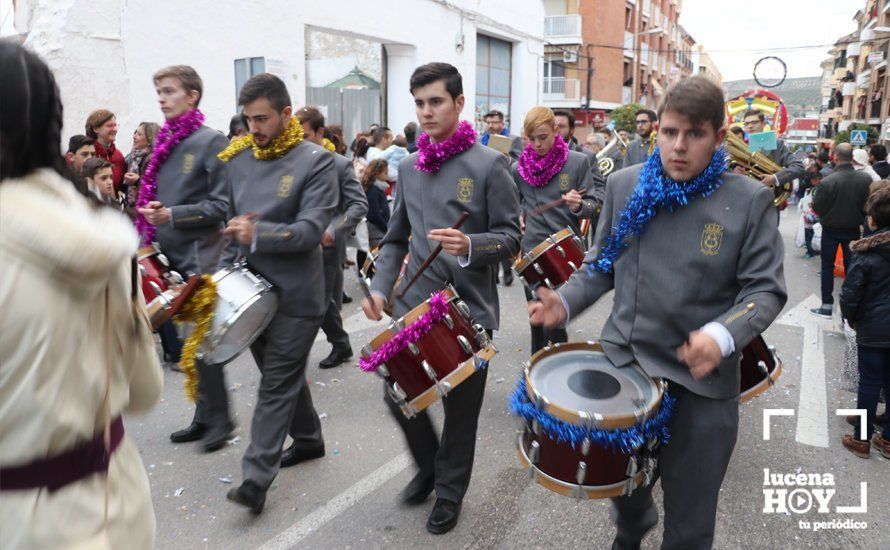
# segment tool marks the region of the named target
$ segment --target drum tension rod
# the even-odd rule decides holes
[[[415,356],[419,356],[420,355],[420,351],[418,347],[415,343],[411,342],[410,341],[407,345],[407,349],[409,350],[411,354]]]
[[[558,253],[564,258],[566,257],[566,255],[565,251],[561,245],[558,245],[555,247]]]
[[[535,467],[538,463],[540,459],[540,444],[535,440],[531,441],[530,449],[528,454],[530,465],[529,470],[530,478],[534,479],[535,475]]]
[[[637,456],[633,455],[629,457],[628,465],[626,471],[626,475],[631,478],[635,477],[638,472],[638,467]]]
[[[535,263],[533,264],[532,264],[535,270],[538,275],[544,275],[544,274],[543,270],[539,264]]]
[[[389,373],[388,369],[385,364],[380,364],[376,370],[377,374],[384,378],[388,378],[390,375],[390,371]]]
[[[586,477],[587,465],[585,462],[581,461],[578,464],[578,468],[576,474],[576,480],[577,484],[573,491],[573,495],[580,500],[587,498],[587,493],[583,490],[584,482]]]
[[[453,330],[454,326],[454,322],[452,316],[451,318],[450,314],[446,314],[443,319],[443,321],[449,330]]]
[[[472,356],[474,352],[468,340],[462,335],[458,335],[457,340],[460,345],[465,353]]]
[[[550,278],[545,278],[544,281],[545,285],[549,288],[554,290],[554,286],[549,279]]]
[[[574,262],[570,261],[568,261],[568,264],[570,268],[574,271],[577,271],[578,269],[578,268]]]
[[[585,437],[581,445],[581,452],[583,456],[587,456],[589,453],[591,446],[591,442],[589,438]]]

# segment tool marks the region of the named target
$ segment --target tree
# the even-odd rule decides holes
[[[631,134],[635,133],[636,128],[635,123],[635,116],[637,111],[644,108],[644,106],[638,103],[630,103],[621,106],[615,109],[610,113],[610,117],[615,126],[615,130],[624,130]]]
[[[873,127],[863,123],[853,123],[845,130],[838,132],[835,137],[834,142],[836,144],[845,143],[849,143],[851,138],[851,130],[865,130],[867,133],[867,145],[873,144],[877,142],[879,137],[879,132]]]

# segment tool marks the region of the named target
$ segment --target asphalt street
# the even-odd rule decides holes
[[[241,457],[246,449],[259,376],[249,352],[225,367],[237,428],[229,445],[214,454],[203,454],[195,444],[172,445],[167,435],[189,423],[193,407],[184,399],[182,373],[166,371],[163,399],[148,415],[128,415],[125,426],[140,450],[149,476],[156,515],[158,548],[277,548],[609,548],[614,534],[607,500],[580,501],[552,493],[532,482],[516,457],[517,422],[507,411],[507,399],[528,356],[529,331],[523,290],[518,282],[500,289],[501,326],[494,339],[500,352],[491,363],[479,426],[474,473],[457,528],[443,536],[429,535],[424,526],[434,498],[413,509],[399,504],[399,493],[415,473],[399,430],[384,407],[380,379],[357,369],[355,361],[329,371],[316,368],[331,348],[322,337],[312,349],[307,373],[315,404],[322,420],[327,452],[326,457],[282,470],[268,494],[265,512],[257,518],[225,500],[225,492],[241,481]],[[790,296],[784,313],[786,324],[774,324],[763,336],[776,347],[785,367],[777,385],[740,408],[741,423],[736,448],[723,486],[718,514],[715,549],[890,549],[890,462],[873,451],[870,460],[858,459],[840,445],[841,436],[851,429],[834,410],[855,407],[855,396],[842,373],[844,338],[837,318],[816,324],[801,321],[800,313],[819,291],[818,259],[805,259],[793,243],[798,218],[794,206],[781,216],[786,252],[785,274]],[[832,474],[834,495],[823,514],[814,506],[804,513],[764,513],[764,484],[764,469],[781,474]],[[365,321],[357,302],[361,295],[351,268],[345,286],[354,300],[342,312],[356,352],[380,331],[382,327]],[[595,339],[611,308],[611,294],[570,325],[570,340]],[[773,416],[769,441],[763,439],[763,409],[793,409],[794,416]],[[662,539],[661,522],[644,540],[643,549],[659,548]],[[861,505],[861,482],[867,482],[866,512],[852,513],[836,509]],[[814,433],[827,430],[827,446],[800,443]],[[807,409],[812,425],[798,426],[800,408]],[[435,421],[441,426],[441,404],[432,406]],[[805,355],[818,360],[808,363],[806,378],[801,369]],[[804,509],[799,501],[791,501],[792,508]],[[654,492],[660,508],[660,486]],[[801,384],[807,389],[801,403]]]

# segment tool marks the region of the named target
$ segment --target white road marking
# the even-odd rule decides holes
[[[344,319],[343,320],[343,327],[346,332],[351,335],[364,330],[377,327],[381,329],[389,324],[390,320],[388,317],[384,316],[383,320],[379,321],[368,320],[362,311],[358,312]],[[324,341],[326,337],[323,331],[319,330],[318,334],[315,339],[315,342]]]
[[[809,309],[821,306],[821,300],[816,294],[811,294],[778,320],[777,324],[803,328],[803,348],[801,360],[800,394],[797,415],[798,419],[795,438],[799,443],[820,447],[828,447],[828,420],[825,366],[824,331],[828,330],[832,321],[815,316]]]
[[[294,548],[298,543],[355,504],[363,498],[383,485],[397,475],[411,463],[411,459],[408,453],[404,452],[379,468],[329,501],[324,505],[298,521],[261,546],[260,550],[280,550]]]

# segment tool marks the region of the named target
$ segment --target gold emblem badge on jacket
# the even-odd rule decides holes
[[[188,153],[184,155],[182,174],[190,174],[192,171],[194,166],[195,154]]]
[[[721,225],[715,223],[711,223],[705,225],[702,235],[701,244],[701,252],[706,255],[711,256],[717,255],[721,246],[724,229]]]
[[[460,178],[458,181],[458,187],[457,196],[460,201],[466,203],[470,202],[473,196],[473,185],[474,183],[472,178]]]
[[[279,198],[285,198],[290,195],[294,179],[293,176],[286,175],[281,177],[277,194]]]
[[[568,191],[570,187],[570,179],[569,174],[565,173],[559,174],[559,186],[562,191]]]

